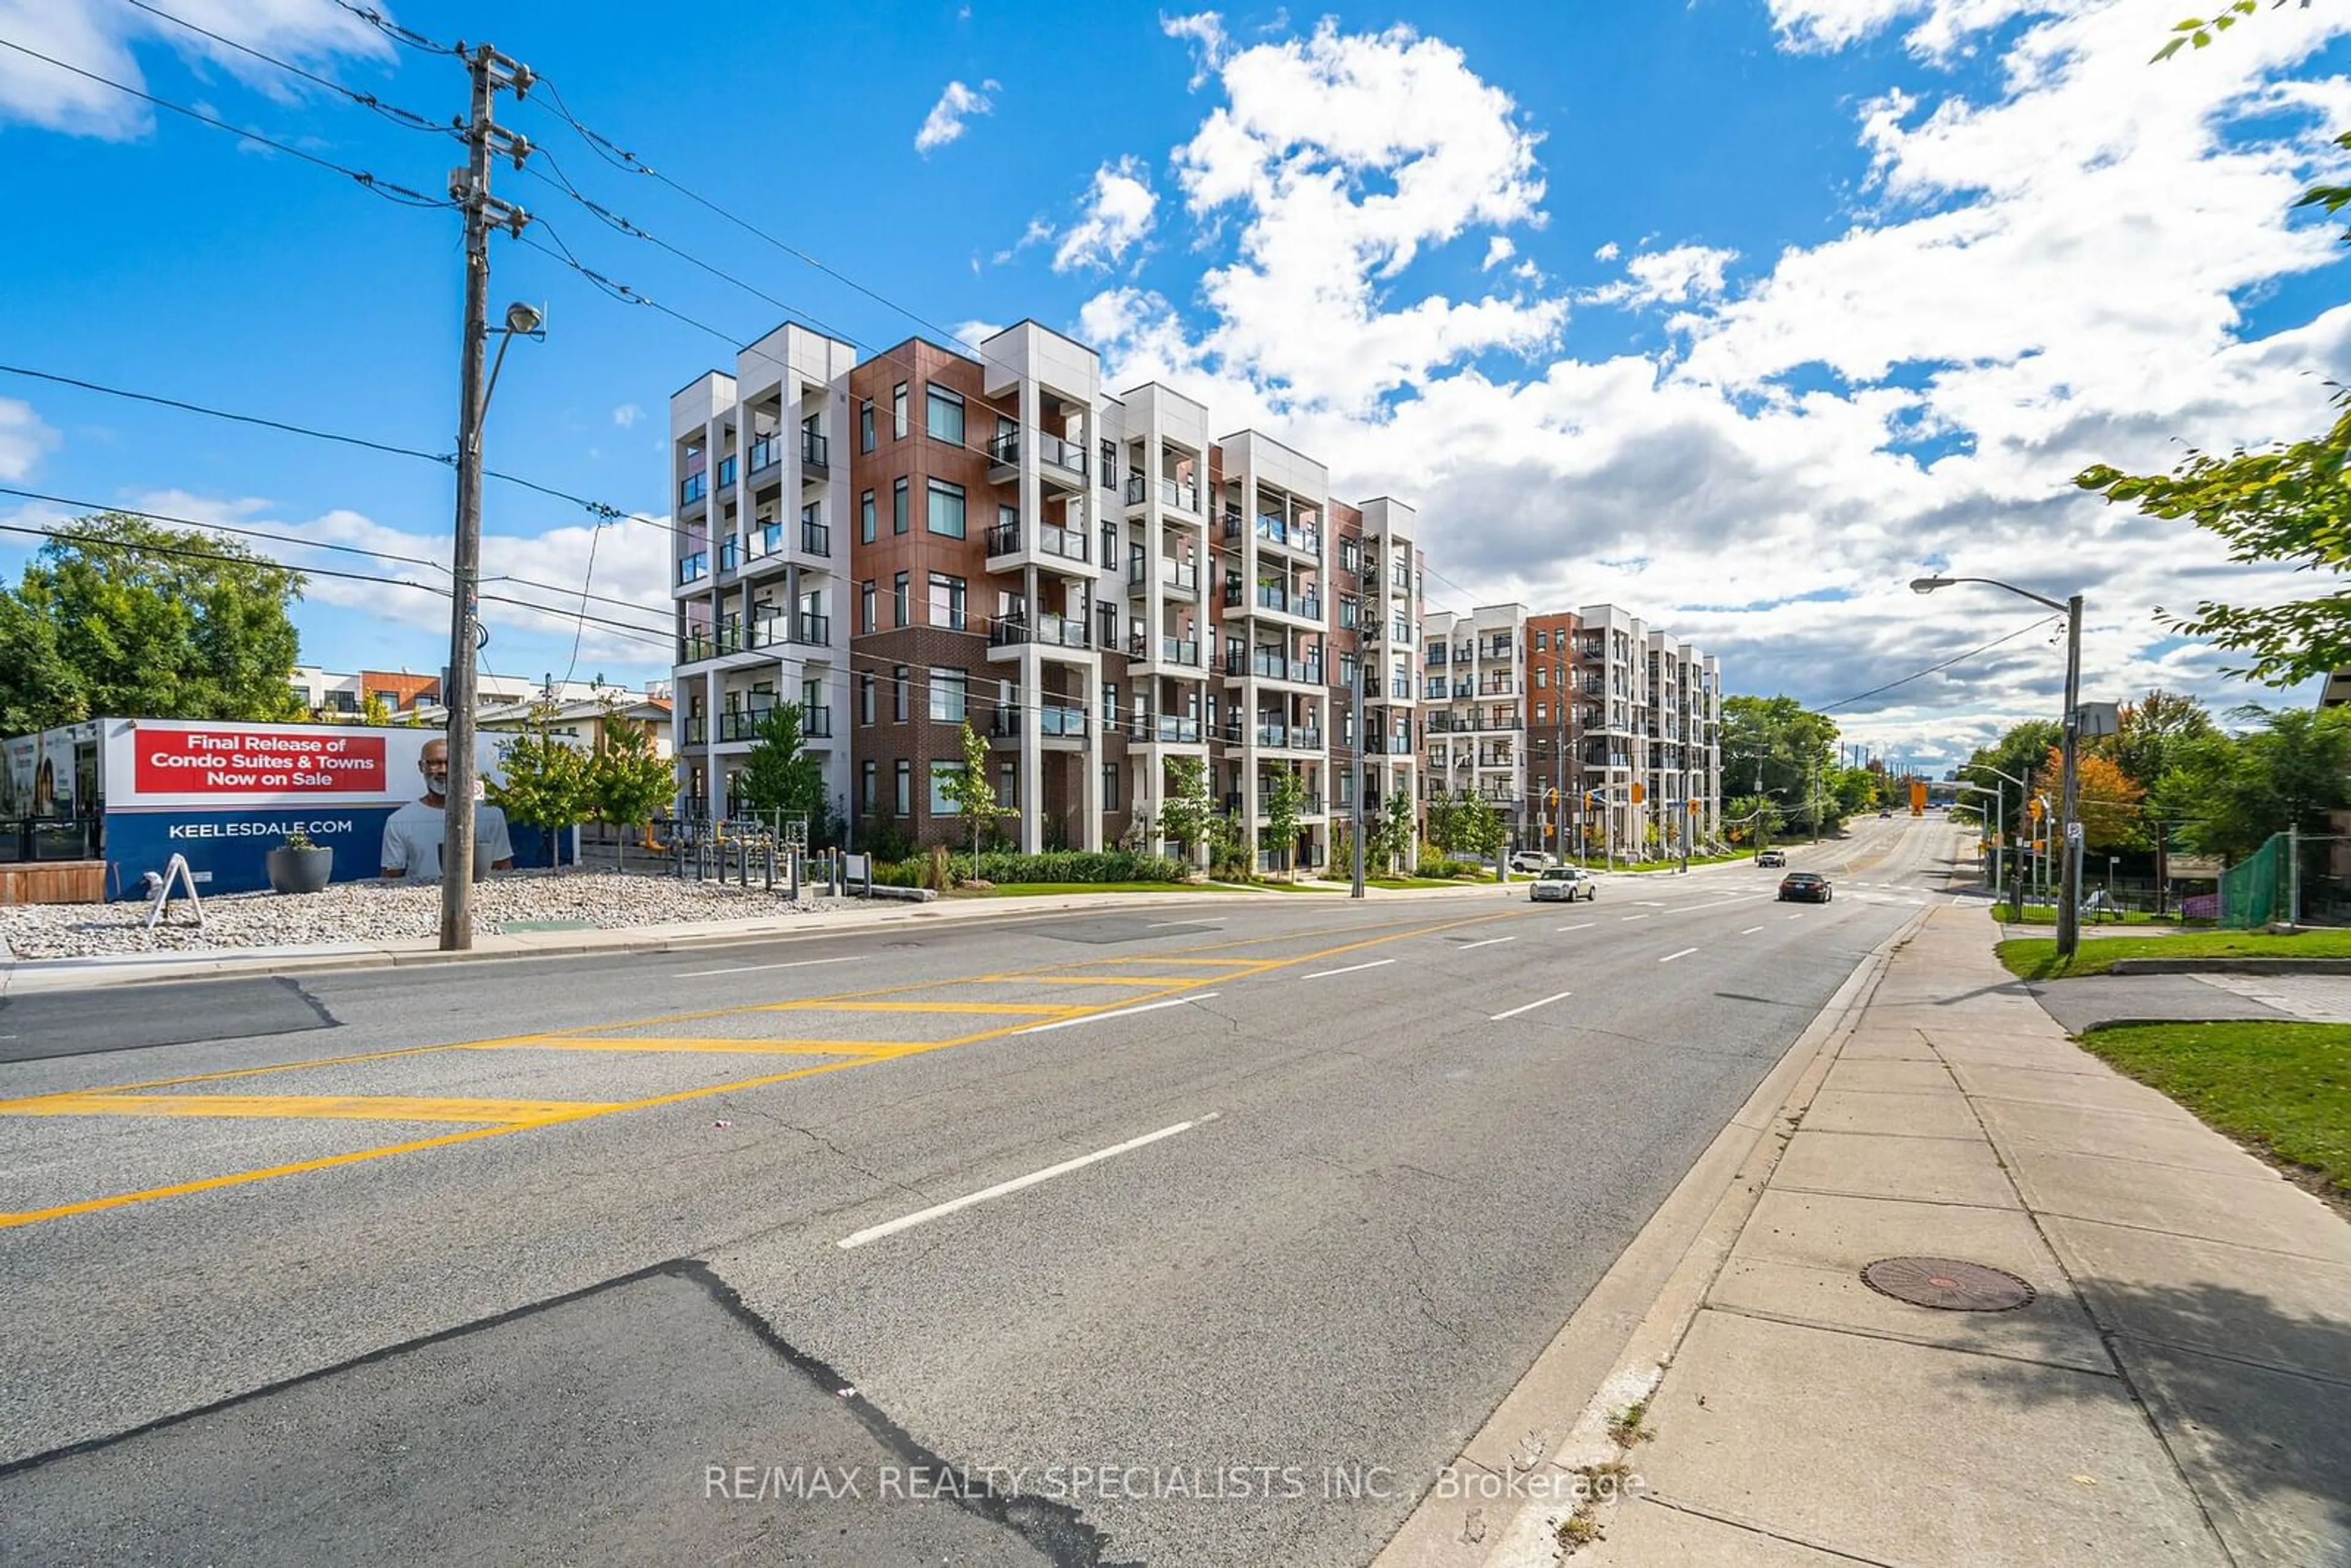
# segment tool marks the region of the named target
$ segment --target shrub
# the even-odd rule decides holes
[[[873,855],[877,862],[893,863],[909,859],[914,852],[913,841],[893,818],[878,815],[868,817],[859,835],[859,847]],[[908,883],[892,885],[914,885]]]
[[[1482,869],[1471,862],[1438,856],[1422,858],[1416,868],[1416,874],[1422,878],[1439,879],[1449,879],[1477,874]]]
[[[1182,882],[1187,873],[1182,862],[1172,857],[1119,851],[1101,852],[1058,851],[1034,855],[1009,853],[982,854],[975,862],[970,856],[957,857],[956,868],[958,876],[997,884],[1054,883],[1099,883],[1126,882]]]

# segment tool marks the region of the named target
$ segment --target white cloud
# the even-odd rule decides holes
[[[1343,497],[1397,493],[1419,505],[1435,603],[1510,598],[1572,606],[1614,599],[1722,654],[1732,687],[1831,703],[1967,652],[2033,620],[2032,607],[1991,591],[1939,595],[1929,613],[1904,585],[1927,564],[2089,596],[2085,690],[2119,699],[2162,683],[2228,705],[2261,694],[2222,680],[2211,649],[2177,643],[2154,615],[2209,597],[2261,601],[2311,593],[2307,578],[2232,563],[2210,536],[2085,497],[2068,480],[2090,460],[2161,470],[2188,441],[2210,450],[2306,434],[2326,422],[2326,381],[2351,378],[2351,305],[2251,337],[2242,302],[2281,280],[2335,262],[2338,227],[2288,217],[2298,191],[2342,164],[2322,138],[2351,118],[2351,84],[2303,65],[2316,44],[2351,30],[2321,10],[2231,32],[2228,47],[2156,68],[2145,8],[2101,0],[1968,4],[1966,0],[1781,0],[1772,10],[1788,49],[1834,48],[1899,23],[1913,53],[1999,52],[1963,89],[1930,78],[1855,96],[1854,144],[1873,168],[1854,208],[1825,213],[1831,237],[1753,259],[1729,292],[1730,251],[1706,239],[1630,256],[1615,298],[1672,307],[1666,347],[1578,358],[1561,300],[1534,292],[1462,305],[1405,273],[1422,248],[1542,223],[1543,174],[1512,107],[1449,47],[1403,30],[1262,45],[1224,57],[1217,105],[1175,158],[1191,222],[1230,226],[1238,255],[1183,292],[1130,285],[1098,292],[1078,314],[1117,384],[1158,376],[1210,403],[1224,427],[1262,423],[1327,463]],[[2044,628],[1838,713],[1852,736],[1949,760],[2013,718],[2053,712],[2064,659]]]
[[[1543,183],[1534,160],[1536,138],[1520,125],[1511,99],[1470,73],[1458,49],[1400,26],[1374,35],[1345,35],[1326,19],[1310,38],[1258,45],[1227,56],[1219,72],[1227,99],[1175,156],[1189,214],[1209,224],[1236,210],[1241,219],[1238,260],[1204,276],[1201,290],[1221,322],[1200,347],[1229,370],[1271,384],[1286,400],[1368,409],[1392,390],[1421,384],[1438,368],[1493,350],[1526,352],[1550,343],[1565,319],[1566,302],[1511,294],[1461,303],[1433,296],[1399,309],[1385,308],[1379,288],[1407,267],[1425,245],[1449,242],[1468,229],[1539,223]]]
[[[56,449],[61,442],[58,434],[40,419],[30,404],[18,399],[0,399],[0,480],[19,481],[30,476],[45,453]]]
[[[1055,232],[1050,222],[1039,215],[1030,219],[1019,239],[1012,246],[998,249],[990,257],[991,265],[1000,266],[1008,264],[1027,249],[1052,239]]]
[[[1515,253],[1515,246],[1507,236],[1497,235],[1489,238],[1488,252],[1481,265],[1481,270],[1490,270],[1501,263],[1510,259]]]
[[[1221,14],[1213,11],[1171,17],[1163,14],[1159,19],[1165,36],[1191,41],[1194,70],[1187,85],[1190,90],[1196,90],[1222,68],[1231,50],[1231,44],[1225,31]]]
[[[1084,198],[1081,221],[1061,235],[1051,262],[1054,272],[1068,272],[1083,267],[1104,270],[1119,263],[1151,230],[1159,197],[1147,182],[1145,167],[1140,160],[1131,155],[1099,168]]]
[[[294,80],[263,61],[129,6],[79,0],[0,0],[0,37],[129,88],[146,88],[133,47],[162,44],[184,57],[224,70],[254,89],[285,100],[296,95]],[[344,59],[389,60],[391,43],[363,19],[322,0],[184,0],[170,7],[174,15],[222,36],[328,75]],[[140,137],[152,129],[153,114],[142,101],[12,49],[0,51],[0,118],[66,133],[119,141]]]
[[[1619,245],[1613,240],[1604,243],[1594,251],[1593,256],[1595,260],[1604,263],[1616,259],[1622,254]]]
[[[623,429],[632,429],[644,418],[644,411],[638,405],[632,402],[627,402],[614,408],[611,413],[612,423]]]
[[[1626,263],[1627,278],[1589,291],[1581,297],[1590,302],[1635,306],[1655,303],[1677,303],[1719,298],[1724,291],[1724,268],[1738,256],[1737,251],[1697,246],[1685,246],[1664,251],[1640,253]]]
[[[988,94],[999,90],[999,84],[992,79],[986,81],[976,90],[959,80],[951,80],[919,128],[914,144],[917,152],[926,155],[935,149],[952,142],[964,135],[966,118],[991,114],[995,105]]]

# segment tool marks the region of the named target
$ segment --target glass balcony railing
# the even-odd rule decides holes
[[[1033,619],[1016,615],[999,617],[991,622],[989,635],[991,646],[1005,646],[1029,643],[1084,649],[1092,645],[1085,620],[1049,614]]]
[[[1018,428],[998,433],[988,441],[987,451],[992,464],[1002,465],[1019,465],[1024,440],[1031,443],[1040,467],[1055,470],[1082,480],[1088,472],[1086,454],[1082,446],[1047,433],[1023,431]]]
[[[830,558],[830,528],[822,524],[803,520],[801,528],[801,549],[804,554]]]
[[[707,743],[708,727],[706,718],[699,716],[692,716],[684,720],[684,744],[688,746],[700,746]]]
[[[720,459],[717,473],[717,483],[721,488],[732,486],[737,481],[738,470],[738,460],[731,455]]]
[[[709,558],[707,550],[697,550],[683,559],[678,564],[678,580],[681,585],[693,583],[709,576]]]
[[[737,538],[731,537],[722,541],[718,552],[718,570],[722,575],[734,572],[740,567],[742,556],[741,545]]]
[[[745,558],[747,561],[759,559],[778,553],[782,549],[783,532],[781,525],[772,522],[758,524],[747,537],[745,544]]]
[[[825,435],[814,431],[803,430],[801,436],[801,455],[804,466],[821,469],[829,467],[829,442]]]
[[[748,467],[755,475],[780,464],[783,448],[781,441],[776,435],[768,435],[753,443],[748,451]]]
[[[831,710],[829,706],[802,706],[802,734],[809,738],[831,738],[833,734]]]
[[[987,555],[993,557],[1018,554],[1021,548],[1021,530],[1019,523],[1000,523],[987,527],[985,535],[985,548]]]
[[[1198,492],[1196,484],[1162,477],[1155,483],[1148,476],[1138,474],[1128,476],[1123,497],[1128,505],[1142,505],[1155,495],[1163,505],[1189,513],[1198,509]]]
[[[1082,737],[1087,732],[1087,716],[1084,708],[1076,706],[1047,704],[1038,709],[1041,735],[1050,737]]]
[[[681,505],[691,505],[707,496],[708,479],[706,472],[696,472],[687,476],[681,485],[680,491]]]
[[[1083,532],[1048,524],[1038,531],[1039,549],[1042,553],[1067,559],[1081,562],[1088,561],[1088,541]]]

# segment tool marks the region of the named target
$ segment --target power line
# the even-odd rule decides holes
[[[134,511],[97,501],[0,486],[0,494],[97,512],[111,512],[214,532],[263,539],[305,549],[351,554],[425,568],[446,574],[448,569],[444,563],[355,546],[327,542],[298,536],[151,511]],[[501,573],[495,580],[582,598],[653,615],[663,612],[636,601],[610,595],[590,593],[563,585]]]
[[[1988,643],[1899,679],[1825,706],[1813,711],[1825,714],[1904,685],[1971,658],[2049,624],[2057,620],[2057,616],[2044,616]]]
[[[444,198],[433,198],[370,172],[347,166],[175,102],[87,70],[10,39],[0,37],[0,45],[111,89],[348,178],[363,188],[397,204],[431,209],[448,209],[455,204]]]
[[[461,56],[461,47],[438,42],[392,21],[374,7],[354,4],[350,0],[331,0],[342,10],[368,23],[400,43],[426,53]]]
[[[317,440],[429,462],[444,467],[455,467],[455,455],[434,453],[245,413],[16,365],[0,363],[0,371],[132,401],[141,402],[217,419],[248,424]],[[486,476],[571,504],[609,521],[632,516],[617,507],[508,473],[485,469]],[[663,527],[654,519],[638,519]]]
[[[122,0],[125,4],[262,61],[371,110],[405,128],[455,137],[459,134],[455,125],[440,123],[345,86],[290,62],[211,30],[141,0]]]
[[[0,524],[0,531],[26,535],[138,553],[201,560],[259,565],[301,577],[320,577],[413,589],[446,598],[450,591],[445,586],[384,575],[296,565],[256,554],[234,555],[191,547],[112,539],[102,535],[20,524]],[[651,627],[589,616],[585,619],[629,640],[666,649],[673,645],[668,637],[650,635]],[[482,601],[507,604],[559,620],[571,617],[571,611],[515,597],[484,593]],[[142,517],[147,514],[132,512],[122,515]]]

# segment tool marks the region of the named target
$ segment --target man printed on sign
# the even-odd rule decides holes
[[[423,798],[402,805],[386,822],[381,854],[381,874],[388,880],[413,875],[418,880],[437,880],[442,873],[448,774],[446,738],[427,740],[420,754],[418,766],[426,781]],[[475,863],[486,857],[493,870],[511,870],[512,853],[506,817],[497,807],[475,804]]]

